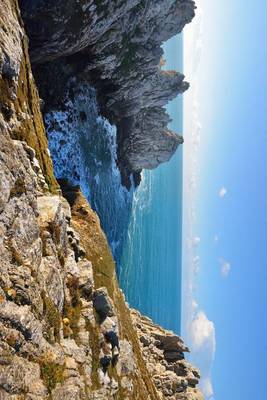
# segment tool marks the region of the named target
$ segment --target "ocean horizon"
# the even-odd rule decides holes
[[[119,273],[120,284],[130,305],[151,318],[157,323],[180,334],[181,328],[181,291],[182,269],[182,195],[183,173],[183,151],[181,145],[171,160],[152,171],[143,171],[141,184],[133,195],[133,204],[127,236],[122,255],[121,266]],[[164,58],[166,62],[163,69],[183,71],[183,35],[178,35],[164,44]],[[172,120],[169,126],[172,131],[183,134],[183,100],[180,96],[168,104],[167,110]]]

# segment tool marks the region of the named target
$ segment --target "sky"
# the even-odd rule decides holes
[[[267,0],[257,0],[250,2],[227,0],[220,2],[212,0],[197,0],[197,17],[184,29],[184,72],[192,87],[184,95],[184,192],[183,196],[184,212],[183,276],[183,314],[182,333],[192,350],[190,359],[200,367],[202,375],[202,387],[206,399],[221,400],[261,400],[266,398],[265,379],[267,348],[266,336],[267,326],[267,211],[267,25],[266,20]]]

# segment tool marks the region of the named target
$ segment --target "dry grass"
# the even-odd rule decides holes
[[[119,320],[120,338],[128,340],[132,345],[137,362],[138,370],[132,377],[134,385],[134,390],[131,398],[136,400],[141,399],[147,400],[149,395],[151,399],[158,400],[159,398],[142,356],[136,331],[133,326],[129,310],[125,303],[124,297],[119,288],[115,270],[115,264],[105,236],[101,228],[98,216],[92,210],[78,188],[70,188],[62,186],[63,193],[69,202],[72,208],[72,223],[73,227],[79,234],[81,238],[82,244],[86,251],[86,257],[93,263],[94,279],[96,288],[104,286],[107,288],[108,292],[114,303]],[[99,347],[98,339],[94,334],[92,346],[93,355]],[[123,399],[124,395],[123,390],[119,391],[117,399]],[[114,368],[111,374],[118,379]],[[93,376],[93,379],[97,377]]]

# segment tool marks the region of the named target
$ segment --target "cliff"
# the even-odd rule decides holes
[[[152,322],[129,308],[117,283],[114,262],[105,236],[101,229],[99,220],[77,187],[71,187],[65,182],[60,182],[61,189],[54,176],[40,109],[40,101],[31,70],[28,53],[27,39],[16,0],[3,0],[0,5],[0,231],[0,255],[1,261],[0,290],[0,398],[4,400],[70,399],[152,399],[203,399],[196,387],[200,373],[184,361],[184,352],[188,350],[177,336],[156,326]]]
[[[118,129],[118,164],[125,184],[129,185],[129,176],[133,173],[137,183],[140,172],[143,168],[150,169],[157,167],[160,163],[168,161],[178,147],[183,142],[183,138],[168,129],[169,117],[164,108],[167,103],[188,88],[188,84],[181,73],[161,70],[163,51],[161,47],[163,42],[182,31],[183,27],[193,19],[195,6],[193,0],[136,0],[98,1],[86,0],[79,2],[73,0],[52,2],[48,3],[42,0],[23,0],[21,4],[23,17],[30,40],[30,51],[39,90],[42,98],[46,104],[46,111],[65,109],[61,101],[65,98],[69,82],[75,76],[76,82],[90,82],[97,90],[102,113],[115,123]]]

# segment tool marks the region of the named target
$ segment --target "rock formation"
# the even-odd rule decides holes
[[[190,351],[184,344],[181,338],[155,324],[148,318],[143,316],[135,310],[131,310],[131,315],[133,323],[137,330],[138,335],[142,350],[142,354],[147,366],[148,370],[152,377],[154,383],[162,398],[172,400],[184,400],[189,399],[202,400],[203,396],[197,387],[200,377],[200,372],[186,361],[184,357],[184,353]]]
[[[101,229],[98,217],[91,209],[78,188],[71,187],[65,182],[60,182],[61,189],[54,176],[40,109],[41,104],[32,74],[28,53],[27,39],[16,0],[2,0],[0,7],[0,260],[0,400],[25,400],[136,399],[201,399],[195,387],[199,377],[198,372],[183,360],[183,352],[187,350],[179,338],[156,327],[151,322],[128,308],[117,282],[114,262],[105,236]],[[89,3],[81,2],[85,10],[91,7]],[[52,41],[49,56],[54,52]],[[155,361],[156,371],[150,365]]]
[[[97,88],[99,102],[102,108],[102,112],[115,122],[118,129],[118,161],[123,179],[126,184],[131,173],[135,173],[138,182],[138,175],[142,168],[151,169],[170,159],[179,144],[183,142],[182,138],[168,129],[169,118],[164,108],[167,103],[188,88],[188,83],[184,82],[184,76],[178,72],[161,70],[160,64],[163,53],[162,43],[182,30],[184,25],[192,20],[195,6],[192,0],[126,0],[101,1],[85,0],[77,3],[73,0],[52,2],[48,3],[42,0],[22,0],[21,5],[27,31],[30,38],[31,58],[34,64],[34,70],[41,96],[46,103],[46,110],[60,109],[66,86],[66,82],[73,76],[80,81],[89,81]]]

